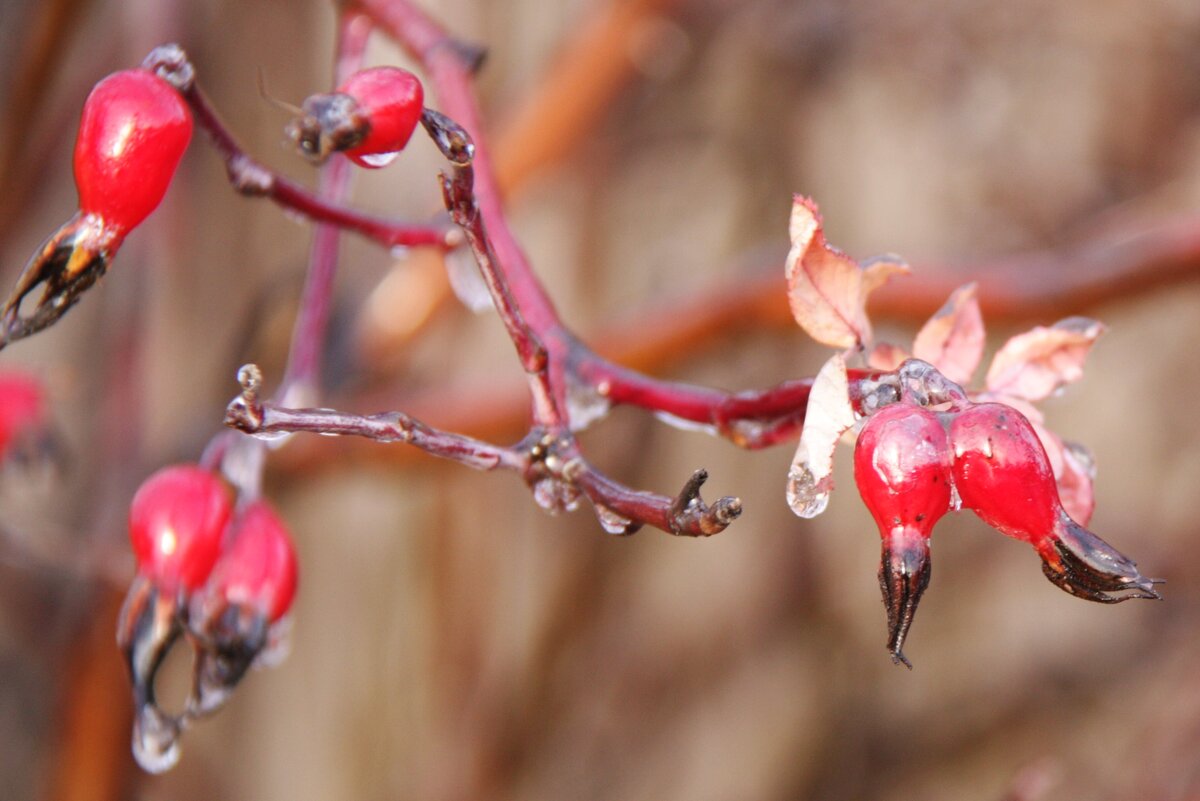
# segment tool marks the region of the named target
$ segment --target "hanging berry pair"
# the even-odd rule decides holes
[[[232,491],[220,477],[196,465],[178,465],[162,469],[144,482],[131,503],[129,521],[131,543],[139,570],[126,598],[118,628],[118,640],[129,665],[135,707],[134,752],[143,768],[156,773],[173,766],[179,755],[179,736],[187,719],[216,710],[268,645],[290,608],[296,589],[297,567],[294,549],[286,527],[265,501],[255,499],[236,509]],[[163,712],[155,697],[155,678],[168,652],[185,633],[194,651],[195,667],[192,691],[183,717]]]
[[[896,662],[912,667],[901,649],[930,576],[929,541],[935,523],[959,502],[1005,535],[1030,543],[1041,557],[1045,574],[1055,585],[1076,596],[1103,603],[1115,603],[1133,598],[1157,599],[1156,580],[1143,576],[1132,561],[1070,518],[1062,505],[1047,453],[1029,421],[1018,410],[1001,403],[958,402],[941,411],[927,408],[906,399],[883,407],[866,421],[855,447],[854,474],[861,495],[878,526],[884,543],[879,579],[888,617],[888,648]]]
[[[79,213],[57,230],[30,260],[0,312],[0,347],[52,325],[102,276],[127,235],[160,205],[194,130],[191,113],[178,88],[147,66],[115,73],[97,83],[85,101],[74,151],[74,170],[80,205]],[[145,60],[148,65],[180,50],[172,45],[157,49]],[[20,313],[23,300],[40,286],[42,295],[27,314]]]

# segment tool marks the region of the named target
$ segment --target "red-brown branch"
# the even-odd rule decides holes
[[[208,135],[211,142],[224,161],[230,182],[239,193],[253,197],[268,197],[279,205],[319,223],[328,223],[360,234],[388,248],[399,246],[432,246],[447,250],[456,246],[462,241],[458,231],[447,224],[415,224],[364,213],[323,199],[300,185],[277,174],[247,154],[221,120],[197,82],[193,81],[181,91],[192,110],[196,122]]]

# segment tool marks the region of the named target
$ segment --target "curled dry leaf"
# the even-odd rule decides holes
[[[842,434],[855,424],[855,416],[850,401],[845,361],[840,354],[828,360],[818,373],[814,381],[807,405],[804,428],[788,475],[787,486],[787,500],[794,513],[801,517],[813,518],[825,510],[832,487],[832,474],[834,452]]]
[[[810,199],[795,195],[789,226],[791,245],[786,264],[789,303],[795,319],[808,334],[822,344],[841,349],[870,346],[871,327],[865,311],[866,297],[893,275],[909,273],[908,267],[897,259],[883,258],[862,267],[842,251],[827,245],[817,205]]]
[[[924,325],[917,334],[913,344],[913,356],[935,365],[946,377],[965,386],[969,384],[981,360],[985,344],[985,331],[976,294],[977,284],[971,283],[957,289],[946,302]]]
[[[987,373],[986,383],[988,391],[1036,401],[1048,397],[1064,385],[1078,380],[1081,376],[1088,352],[1095,341],[1106,329],[1100,322],[1085,317],[1073,317],[1062,320],[1050,327],[1038,327],[1009,339],[995,356]]]

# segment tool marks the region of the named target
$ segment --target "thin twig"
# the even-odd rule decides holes
[[[239,193],[253,197],[268,197],[281,206],[298,213],[316,222],[325,222],[360,234],[388,248],[399,246],[432,246],[448,250],[458,245],[462,239],[455,228],[442,224],[412,224],[365,213],[325,200],[294,182],[282,177],[248,155],[221,120],[197,82],[193,81],[180,91],[192,110],[196,123],[207,132],[213,145],[224,161],[230,182]]]
[[[305,283],[289,349],[287,366],[279,394],[282,399],[295,390],[303,397],[313,394],[320,379],[320,366],[333,294],[333,285],[338,263],[338,251],[341,235],[340,227],[323,221],[315,226]],[[346,11],[339,20],[337,51],[333,83],[338,86],[361,67],[372,26],[369,17]],[[348,194],[351,173],[349,160],[338,157],[322,167],[318,180],[317,199],[334,207],[343,204]]]
[[[516,450],[497,446],[468,437],[438,430],[400,412],[390,412],[366,416],[350,414],[328,409],[294,409],[259,400],[255,392],[245,391],[226,409],[225,424],[248,434],[265,436],[289,433],[310,433],[357,436],[384,443],[398,442],[412,445],[431,454],[479,469],[489,470],[501,467],[522,472],[529,462]]]

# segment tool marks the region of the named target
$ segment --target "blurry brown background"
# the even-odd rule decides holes
[[[1196,558],[1200,443],[1196,413],[1200,286],[1187,280],[1060,308],[1109,323],[1082,382],[1044,405],[1053,428],[1093,448],[1100,468],[1094,529],[1168,583],[1165,602],[1106,607],[1073,599],[1043,580],[1035,555],[964,514],[943,521],[935,538],[935,573],[907,647],[914,672],[890,664],[877,582],[878,536],[854,492],[844,450],[831,510],[812,523],[793,518],[782,497],[790,446],[752,454],[622,409],[583,438],[597,463],[628,484],[671,493],[699,465],[712,472],[711,493],[741,495],[748,511],[723,535],[697,542],[646,530],[627,540],[605,536],[589,512],[547,518],[513,476],[481,474],[388,447],[299,440],[271,458],[268,489],[297,535],[303,569],[291,658],[280,668],[251,675],[230,707],[186,736],[182,765],[164,777],[144,778],[129,759],[124,676],[113,640],[114,597],[130,576],[123,511],[140,478],[165,462],[195,458],[219,425],[238,364],[253,359],[278,379],[311,231],[266,202],[237,198],[199,132],[164,207],[128,241],[109,277],[57,328],[0,354],[0,367],[28,366],[50,383],[67,459],[65,470],[0,473],[0,795],[8,799],[598,799],[1200,799],[1200,559]],[[818,199],[831,241],[859,257],[889,250],[937,268],[948,289],[1000,256],[1055,249],[1188,213],[1200,202],[1200,13],[1196,2],[913,0],[657,0],[453,0],[428,6],[462,35],[490,47],[479,92],[499,131],[570,61],[579,34],[619,10],[633,21],[614,38],[607,63],[632,67],[564,154],[541,141],[563,108],[541,108],[526,141],[503,142],[508,165],[528,150],[537,169],[513,178],[512,222],[564,314],[584,335],[671,314],[671,299],[713,287],[784,251],[791,192]],[[293,102],[327,87],[334,26],[331,3],[139,0],[5,0],[0,12],[0,276],[9,286],[29,252],[75,208],[69,158],[79,107],[91,83],[169,39],[185,44],[223,117],[256,158],[305,182],[313,172],[281,146],[283,117],[256,90],[259,67],[273,95]],[[406,407],[441,425],[478,426],[522,387],[516,362],[495,318],[448,306],[409,341],[397,323],[422,316],[422,268],[347,236],[325,401],[357,412]],[[811,374],[828,355],[794,328],[755,318],[653,360],[663,374],[735,389]],[[420,219],[436,209],[435,151],[421,140],[394,166],[357,181],[356,205]],[[905,343],[934,305],[904,309],[902,288],[878,334]],[[406,303],[382,332],[367,300],[388,274]],[[990,324],[990,348],[1035,322],[1018,311]],[[370,61],[395,62],[398,52],[380,39]],[[520,420],[507,420],[496,437],[519,437]]]

